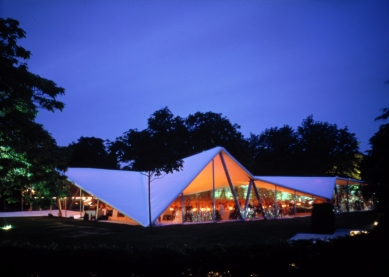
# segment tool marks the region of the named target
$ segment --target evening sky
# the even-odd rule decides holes
[[[381,114],[380,108],[389,107],[389,86],[383,83],[389,79],[389,1],[187,1],[132,1],[68,0],[45,1],[0,0],[0,17],[17,19],[27,36],[18,43],[33,53],[28,63],[30,71],[55,82],[66,90],[65,96],[58,98],[67,105],[62,112],[41,111],[37,119],[53,136],[59,145],[65,146],[83,136],[92,136],[113,140],[129,129],[143,129],[147,127],[147,118],[155,111],[167,106],[174,115],[185,117],[198,111],[219,113],[241,126],[240,130],[246,138],[252,133],[259,134],[267,128],[288,124],[295,128],[311,114],[315,120],[336,124],[340,128],[347,126],[361,143],[361,151],[367,150],[369,139],[385,121],[374,122],[374,118]]]

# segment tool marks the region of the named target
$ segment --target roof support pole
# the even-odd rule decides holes
[[[214,168],[214,159],[212,159],[212,201],[213,205],[212,210],[212,217],[214,222],[216,222],[216,211],[215,194],[215,185]]]
[[[347,179],[346,192],[346,209],[348,213],[349,211],[349,182]]]
[[[65,217],[67,217],[67,197],[64,197],[64,203]]]
[[[98,217],[99,204],[99,200],[96,196],[97,201],[96,208],[95,220],[97,221]]]
[[[82,202],[83,204],[82,197],[82,190],[80,187],[80,197],[79,201],[80,213],[80,218],[82,218]]]
[[[254,191],[258,200],[260,209],[261,209],[263,217],[263,219],[267,220],[267,217],[263,208],[262,202],[260,196],[260,195],[254,181],[252,180],[250,181],[253,183]]]
[[[151,212],[151,190],[150,186],[151,180],[151,174],[153,174],[149,171],[148,173],[147,171],[148,183],[148,208],[149,212],[148,210],[149,220],[149,227],[150,235],[152,235],[152,229]]]
[[[296,217],[297,216],[296,211],[296,206],[297,196],[296,198],[297,194],[296,196],[296,191],[294,191],[294,216]]]
[[[181,194],[181,198],[182,214],[182,222],[184,225],[185,221],[185,206],[184,197],[184,193]]]
[[[314,201],[314,197],[311,193],[312,207],[313,210]],[[312,214],[312,209],[311,211],[311,216]]]
[[[335,184],[335,197],[337,210],[338,212],[340,211],[339,196],[336,182]]]
[[[277,200],[277,187],[275,184],[275,191],[274,189],[275,193],[275,201],[274,205],[275,211],[274,217],[277,218],[278,218],[278,212],[279,212]]]
[[[240,209],[240,205],[232,183],[227,167],[223,156],[221,152],[220,151],[219,156],[220,158],[226,175],[230,189],[233,195],[235,202],[235,204],[238,210],[241,217],[241,220],[244,220],[241,213]]]
[[[252,186],[252,182],[250,179],[249,184],[249,186],[247,192],[246,200],[245,203],[244,218],[245,220],[247,217],[248,205],[251,192]]]

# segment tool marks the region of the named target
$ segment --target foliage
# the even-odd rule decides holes
[[[367,153],[363,163],[363,177],[369,184],[369,190],[370,194],[376,192],[380,200],[382,206],[388,206],[387,194],[389,191],[389,171],[388,173],[389,165],[389,123],[380,126],[379,131],[372,136],[369,141],[371,148]]]
[[[298,162],[301,170],[300,174],[305,175],[317,175],[315,176],[325,175],[349,177],[357,179],[360,179],[360,165],[362,158],[359,148],[359,144],[354,134],[349,132],[347,127],[342,129],[338,129],[336,124],[330,124],[326,122],[322,122],[314,121],[311,115],[307,119],[303,120],[302,125],[298,127],[299,142],[301,149]]]
[[[298,138],[292,127],[286,125],[280,128],[276,127],[265,130],[259,135],[250,134],[248,141],[249,149],[255,163],[259,166],[253,170],[256,175],[261,175],[265,176],[270,175],[290,175],[296,172],[295,164],[296,166],[295,160],[298,148]]]
[[[55,141],[45,129],[34,121],[39,109],[45,109],[49,111],[62,110],[65,104],[55,99],[58,96],[64,94],[64,90],[51,81],[29,72],[26,62],[30,57],[31,53],[18,45],[16,41],[25,37],[25,32],[19,26],[19,22],[12,19],[0,19],[0,148],[1,152],[0,161],[0,191],[7,196],[8,202],[17,201],[11,197],[15,190],[21,191],[25,188],[31,188],[35,185],[50,185],[65,178],[61,172],[66,171],[66,163],[67,153],[65,149],[58,147]]]
[[[302,123],[295,132],[290,126],[286,125],[281,128],[274,127],[266,130],[259,135],[251,134],[247,141],[248,141],[249,152],[253,154],[254,165],[252,170],[255,175],[296,176],[340,176],[360,179],[360,164],[362,159],[362,155],[359,151],[359,144],[354,134],[350,133],[347,128],[339,129],[336,125],[325,122],[314,121],[312,116],[308,116]]]
[[[218,146],[226,148],[234,157],[243,162],[246,156],[244,155],[246,148],[246,143],[241,133],[239,132],[240,126],[236,124],[231,124],[229,120],[221,114],[210,112],[202,113],[197,111],[194,115],[190,114],[185,120],[185,125],[188,131],[187,143],[188,149],[186,157]]]
[[[199,112],[190,115],[184,119],[173,115],[169,109],[167,107],[157,111],[148,119],[148,128],[144,130],[131,129],[126,132],[111,145],[110,150],[117,154],[120,162],[127,163],[125,169],[141,171],[148,171],[147,168],[158,168],[167,160],[177,161],[185,157],[199,153],[217,146],[221,146],[225,148],[235,157],[244,163],[250,157],[247,154],[247,143],[244,139],[242,134],[237,130],[241,127],[236,124],[231,124],[229,120],[221,114],[210,112],[203,113]],[[182,165],[174,168],[169,166],[158,172],[158,176],[162,172],[172,173],[173,170],[178,170]]]
[[[181,169],[183,165],[182,156],[180,152],[182,142],[180,134],[184,129],[182,119],[173,115],[167,107],[163,109],[159,110],[152,114],[148,121],[148,128],[139,132],[137,129],[131,129],[126,132],[111,145],[110,150],[117,154],[120,162],[128,164],[124,168],[144,172],[150,172],[158,176],[164,173],[172,173]]]
[[[389,115],[389,108],[383,108],[382,110],[382,114],[376,118],[375,117],[375,121],[379,120],[383,120],[388,119]],[[388,79],[385,83],[385,84],[389,84],[389,80]]]
[[[105,141],[99,138],[91,137],[82,137],[77,140],[79,141],[69,144],[68,148],[72,151],[72,155],[68,163],[68,167],[94,168],[109,169],[118,169],[119,167],[115,153],[109,151],[108,149],[110,141]]]

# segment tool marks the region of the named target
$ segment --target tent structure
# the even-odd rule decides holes
[[[337,180],[345,180],[337,177],[266,177],[254,176],[236,160],[223,147],[217,147],[184,159],[183,170],[153,179],[150,185],[151,219],[152,223],[165,219],[174,221],[178,223],[211,221],[231,219],[243,219],[259,217],[261,209],[264,217],[267,210],[270,214],[270,206],[278,206],[277,201],[277,192],[284,192],[284,204],[287,198],[285,193],[299,192],[299,196],[322,201],[330,200]],[[110,170],[83,168],[69,168],[67,173],[68,179],[81,189],[143,226],[149,226],[148,183],[147,177],[140,172],[117,170]],[[266,197],[273,194],[272,204]],[[267,200],[267,206],[262,208],[262,202]]]
[[[258,182],[262,182],[266,184],[273,184],[285,188],[298,191],[309,194],[325,198],[326,199],[332,199],[334,191],[337,185],[343,185],[364,184],[364,181],[352,179],[337,177],[311,177],[279,176],[255,176],[255,180]]]

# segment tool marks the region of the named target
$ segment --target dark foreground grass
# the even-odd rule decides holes
[[[311,217],[293,219],[194,225],[155,227],[151,236],[148,228],[97,222],[87,222],[61,218],[36,218],[1,218],[4,224],[11,224],[14,228],[7,231],[1,230],[0,276],[224,276],[261,276],[269,274],[287,274],[291,276],[311,275],[313,271],[337,276],[341,273],[375,276],[385,276],[388,270],[388,254],[380,255],[380,250],[388,246],[386,235],[382,232],[374,232],[370,235],[335,240],[328,243],[307,241],[288,243],[288,239],[297,233],[311,232]],[[365,229],[371,227],[376,215],[372,212],[336,215],[336,228]]]
[[[196,247],[208,247],[219,244],[228,245],[239,245],[261,243],[271,243],[288,240],[297,233],[311,233],[311,217],[273,220],[264,220],[245,222],[234,222],[186,225],[176,225],[160,227],[153,227],[151,236],[149,229],[144,227],[100,222],[90,222],[65,218],[47,217],[39,217],[23,218],[0,218],[0,224],[14,226],[11,230],[0,232],[0,240],[20,244],[28,243],[32,245],[46,246],[55,245],[57,249],[70,248],[94,248],[102,246],[107,247],[115,246],[120,248],[131,247],[136,247],[140,249],[145,249],[157,246],[161,247],[180,248],[184,245]],[[335,224],[337,228],[370,228],[376,216],[374,212],[362,212],[337,215]]]

